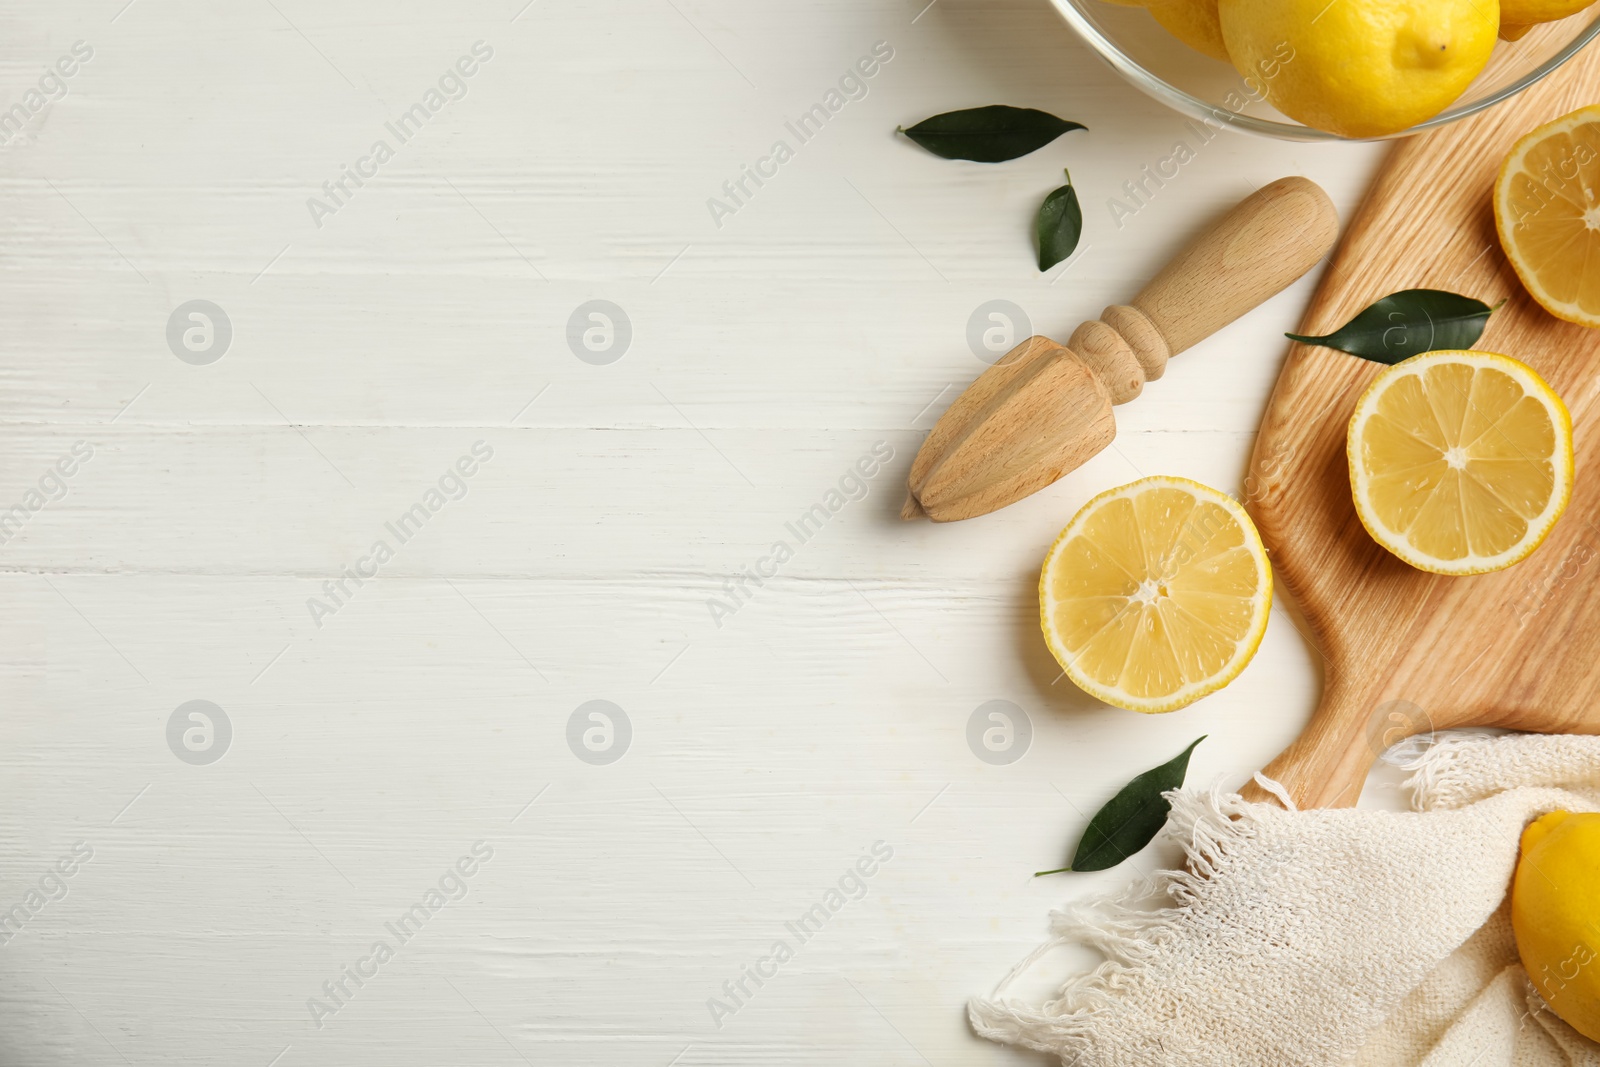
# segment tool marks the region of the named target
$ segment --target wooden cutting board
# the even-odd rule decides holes
[[[1515,140],[1546,121],[1600,100],[1600,46],[1591,46],[1542,83],[1480,116],[1401,142],[1393,150],[1326,272],[1299,333],[1318,336],[1338,328],[1372,302],[1397,290],[1440,287],[1494,303],[1507,298],[1476,348],[1508,354],[1533,366],[1567,402],[1575,424],[1576,485],[1569,508],[1545,543],[1527,561],[1484,577],[1441,577],[1415,570],[1379,547],[1363,529],[1353,509],[1345,449],[1347,424],[1358,398],[1383,367],[1327,348],[1293,345],[1267,408],[1246,479],[1246,502],[1271,553],[1275,576],[1288,593],[1302,633],[1316,649],[1325,671],[1322,700],[1301,737],[1265,769],[1301,807],[1353,806],[1375,757],[1390,743],[1435,729],[1479,724],[1550,733],[1600,733],[1600,435],[1595,432],[1600,413],[1600,332],[1557,321],[1528,298],[1498,245],[1490,194],[1500,164]]]

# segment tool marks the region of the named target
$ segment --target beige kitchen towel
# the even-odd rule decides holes
[[[1167,833],[1184,845],[1189,869],[1165,872],[1116,897],[1051,913],[1053,939],[1017,967],[990,998],[973,1000],[968,1013],[977,1033],[993,1040],[1057,1054],[1071,1067],[1600,1067],[1600,1048],[1561,1022],[1544,1005],[1518,962],[1508,914],[1508,892],[1525,823],[1549,810],[1600,811],[1600,737],[1513,735],[1444,738],[1429,745],[1409,765],[1414,812],[1335,810],[1294,811],[1217,792],[1175,791]],[[1107,958],[1095,971],[1067,979],[1055,1000],[1035,1006],[1006,997],[1008,985],[1059,945],[1077,942],[1092,946]]]

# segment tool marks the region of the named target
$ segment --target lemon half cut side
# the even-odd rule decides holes
[[[1600,326],[1600,107],[1588,106],[1536,129],[1517,142],[1504,162],[1494,189],[1496,225],[1502,247],[1529,294],[1555,317],[1590,327]]]
[[[1041,623],[1046,642],[1069,678],[1085,692],[1111,705],[1146,713],[1172,712],[1226,686],[1242,672],[1260,645],[1270,613],[1273,580],[1265,549],[1250,518],[1235,500],[1215,489],[1178,477],[1152,477],[1103,493],[1087,503],[1061,533],[1044,562],[1040,585]]]
[[[1349,424],[1347,450],[1354,503],[1362,523],[1378,543],[1412,566],[1442,575],[1472,575],[1506,568],[1529,556],[1547,536],[1568,504],[1574,479],[1571,418],[1561,398],[1531,368],[1504,355],[1474,351],[1435,351],[1414,356],[1383,371],[1363,395]]]

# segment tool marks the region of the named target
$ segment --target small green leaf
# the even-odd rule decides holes
[[[1377,362],[1392,365],[1427,351],[1469,349],[1481,336],[1490,317],[1500,305],[1492,307],[1479,300],[1442,290],[1410,289],[1387,296],[1368,307],[1337,332],[1318,337],[1287,334],[1290,339],[1306,344],[1322,345]]]
[[[1069,872],[1089,872],[1111,869],[1142,849],[1152,841],[1166,822],[1171,806],[1162,794],[1182,786],[1192,752],[1205,739],[1204,735],[1171,761],[1137,776],[1100,809],[1090,822],[1079,844],[1070,866],[1054,871],[1037,872],[1035,876]]]
[[[909,128],[902,127],[898,130],[929,151],[946,159],[959,159],[990,163],[1008,161],[1028,154],[1048,144],[1065,132],[1087,128],[1039,110],[998,105],[947,112],[931,117]]]
[[[1039,249],[1039,268],[1042,273],[1070,257],[1076,249],[1081,237],[1083,221],[1081,206],[1068,171],[1067,184],[1050,193],[1039,210],[1036,225]]]

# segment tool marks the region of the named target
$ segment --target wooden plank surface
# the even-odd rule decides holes
[[[709,0],[585,4],[139,0],[19,1],[0,20],[0,104],[10,107],[80,40],[94,55],[0,152],[0,261],[6,358],[0,362],[0,513],[41,485],[51,497],[0,550],[0,910],[23,903],[80,840],[94,852],[0,949],[0,1063],[37,1065],[762,1064],[1002,1064],[1039,1062],[972,1038],[962,1008],[1044,935],[1047,909],[1155,867],[1155,852],[1107,875],[1038,881],[1117,786],[1207,732],[1191,776],[1237,785],[1300,729],[1317,688],[1316,658],[1280,611],[1254,666],[1230,689],[1181,714],[1150,719],[1099,706],[1069,688],[1037,636],[1034,583],[1045,548],[1083,500],[1142,474],[1176,473],[1240,492],[1255,427],[1312,278],[1179,360],[1120,416],[1117,446],[1049,490],[998,515],[945,529],[895,519],[912,454],[942,405],[984,366],[968,344],[969,319],[992,300],[1020,305],[1035,332],[1063,331],[1130,295],[1199,229],[1251,190],[1288,173],[1310,174],[1349,212],[1381,151],[1218,137],[1119,229],[1106,201],[1193,132],[1092,59],[1044,4],[1021,0],[748,5]],[[893,137],[894,127],[951,108],[996,102],[1038,106],[1089,125],[1026,160],[994,168],[944,163]],[[895,53],[854,99],[719,228],[706,204],[881,41]],[[306,206],[480,40],[493,49],[466,87],[318,227]],[[481,840],[494,856],[331,1017],[307,1007]],[[315,619],[309,607],[481,440],[494,453],[369,580]],[[1033,211],[1068,164],[1086,200],[1086,247],[1077,260],[1040,277],[1026,240]],[[206,366],[177,359],[166,338],[173,310],[196,298],[222,307],[234,331],[226,354]],[[593,299],[623,307],[633,335],[621,360],[594,366],[569,349],[568,320]],[[1005,766],[982,762],[966,740],[975,710],[1008,700],[1032,723],[1027,755]],[[585,763],[568,744],[568,720],[593,699],[624,709],[633,737],[616,763]],[[185,763],[167,739],[176,709],[199,699],[223,708],[233,735],[215,763]],[[895,852],[803,946],[786,930],[881,840]],[[882,442],[894,456],[804,544],[787,532]],[[784,938],[796,953],[729,1018],[707,1005]],[[783,539],[794,555],[726,615],[707,605]],[[56,490],[48,471],[81,440],[93,451]]]

